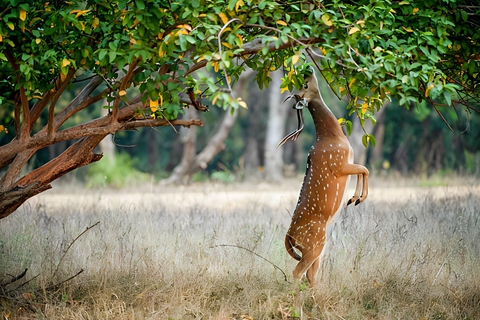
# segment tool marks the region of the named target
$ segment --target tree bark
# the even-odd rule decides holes
[[[263,165],[263,154],[265,127],[262,121],[262,108],[265,103],[265,95],[259,90],[255,88],[249,88],[250,94],[249,101],[256,101],[248,106],[248,126],[245,130],[246,140],[245,148],[242,156],[243,162],[243,168],[247,176],[252,176],[256,175],[260,172],[259,167]]]
[[[280,70],[271,73],[272,82],[270,85],[270,90],[269,109],[265,142],[265,165],[264,170],[265,180],[272,182],[277,182],[283,179],[283,150],[277,147],[279,143],[285,135],[285,125],[288,108],[287,104],[282,104],[282,102],[286,96],[286,94],[281,95],[280,89],[282,73]]]
[[[192,175],[207,168],[208,163],[210,163],[217,154],[225,148],[224,142],[235,122],[238,114],[238,111],[231,113],[232,107],[229,106],[204,149],[198,154],[195,153],[195,142],[193,136],[184,144],[184,150],[181,162],[173,171],[172,175],[168,178],[163,180],[162,184],[186,183],[190,182]],[[246,81],[254,72],[250,70],[243,73],[233,88],[233,96],[240,96]],[[185,150],[185,145],[188,149]]]

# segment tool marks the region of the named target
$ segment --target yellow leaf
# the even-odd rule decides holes
[[[225,32],[233,30],[229,27],[225,28],[222,32],[222,34]]]
[[[359,20],[355,23],[358,24],[363,28],[365,25],[365,21],[363,20]]]
[[[413,15],[417,14],[415,13],[419,11],[419,8],[414,8],[413,11]]]
[[[64,58],[62,62],[62,67],[65,67],[71,64],[71,61],[65,58]]]
[[[396,11],[392,9],[391,8],[389,12],[392,13],[396,13]]]
[[[292,75],[294,71],[293,68],[288,74],[288,78],[291,80]]]
[[[212,105],[215,105],[215,103],[220,94],[219,92],[213,99],[212,101]]]
[[[40,44],[42,40],[39,38],[38,38],[35,40],[36,44]]]
[[[321,18],[325,25],[330,26],[334,25],[333,24],[330,20],[330,18],[326,15],[325,14],[321,17],[323,18]]]
[[[349,83],[349,87],[350,89],[353,83],[354,83],[356,79],[355,78]]]
[[[238,98],[237,101],[240,106],[246,109],[248,109],[246,102],[244,101],[240,98]]]
[[[285,88],[281,88],[281,94],[283,94],[287,89],[288,91],[288,87],[283,87]]]
[[[427,89],[425,93],[425,97],[428,97],[428,93],[430,89],[434,87],[434,86],[432,83]]]
[[[218,72],[219,70],[219,62],[212,62],[212,66],[214,67],[215,72]]]
[[[125,90],[121,90],[119,93],[119,96],[122,96],[126,95],[126,91]]]
[[[279,21],[276,21],[276,23],[284,26],[287,26],[287,23],[281,20],[277,20]]]
[[[4,131],[5,129],[3,125],[0,125],[0,132]]]
[[[65,74],[62,72],[60,72],[60,76],[61,82],[64,82],[66,78],[66,74]]]
[[[14,30],[15,27],[13,23],[12,22],[8,22],[6,23],[8,27],[12,30]]]
[[[339,90],[339,92],[341,92],[345,90],[345,88],[344,87],[340,87]]]
[[[191,26],[187,24],[185,24],[177,26],[177,28],[182,29],[187,29],[188,31],[192,31],[192,30]]]
[[[240,39],[241,45],[242,47],[243,45],[243,39],[241,35],[237,34],[235,35]]]
[[[200,14],[199,17],[200,18],[206,17],[206,14]]]
[[[339,124],[341,124],[346,121],[345,120],[344,118],[339,118],[338,120]]]
[[[160,41],[163,37],[163,32],[159,32],[157,36]]]
[[[163,98],[161,94],[159,94],[160,102],[161,107],[163,104]]]
[[[350,34],[350,35],[355,33],[356,32],[360,31],[361,30],[357,27],[354,27],[350,29],[348,33]]]
[[[230,49],[232,48],[232,45],[226,42],[222,42],[222,44],[226,47]]]
[[[3,40],[3,38],[1,34],[0,36],[0,42],[4,41]]]
[[[367,112],[368,107],[368,103],[364,103],[363,105],[362,103],[362,111],[361,109],[362,114],[365,114],[366,110]]]
[[[92,27],[95,29],[98,27],[100,22],[98,17],[95,17],[92,23]]]
[[[378,53],[382,51],[383,49],[380,47],[378,46],[372,49],[373,51]]]
[[[294,54],[296,55],[292,56],[292,64],[296,64],[298,61],[300,57],[300,55],[298,54]]]
[[[86,61],[86,60],[84,57],[80,62],[81,65],[85,65]]]
[[[164,57],[165,53],[162,48],[163,47],[163,43],[162,43],[159,48],[159,55],[160,57]]]
[[[151,100],[150,103],[150,108],[152,112],[156,112],[158,110],[158,106],[159,102],[158,99],[156,100]]]
[[[79,18],[78,17],[85,14],[85,12],[81,11],[77,13],[75,17],[75,18]],[[87,12],[89,11],[91,10],[87,10]]]
[[[236,10],[237,12],[239,7],[244,5],[244,1],[243,0],[239,0],[235,5],[235,12]]]
[[[222,12],[221,12],[218,14],[224,24],[225,24],[229,21],[226,15]]]
[[[403,26],[402,27],[403,29],[408,32],[413,32],[413,30],[412,29],[408,29]]]
[[[228,82],[229,83],[231,83],[231,76],[227,76]]]
[[[26,20],[26,16],[27,12],[22,8],[20,8],[20,20],[24,21]]]

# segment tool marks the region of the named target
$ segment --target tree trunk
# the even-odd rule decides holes
[[[99,148],[101,153],[106,157],[112,166],[114,164],[115,160],[115,145],[113,142],[113,136],[112,134],[108,134],[99,144]],[[101,116],[103,117],[108,115],[108,113],[109,109],[106,109],[102,107],[101,112]],[[103,106],[108,104],[107,99],[104,99],[102,105]]]
[[[246,142],[245,149],[242,156],[244,163],[244,169],[247,176],[251,176],[257,174],[261,165],[260,150],[260,140],[259,138],[263,130],[263,126],[261,126],[262,104],[263,102],[262,95],[259,95],[255,103],[252,104],[247,111],[248,113],[248,126],[246,129]]]
[[[285,135],[285,127],[286,117],[288,110],[288,105],[282,103],[287,94],[280,94],[280,86],[282,82],[282,72],[279,70],[271,73],[272,82],[270,85],[269,111],[267,121],[267,126],[265,144],[265,167],[264,169],[265,179],[272,182],[277,182],[283,179],[283,150],[277,147],[279,143]]]
[[[168,178],[163,180],[162,184],[182,183],[186,183],[190,182],[192,175],[207,168],[208,163],[211,162],[216,155],[225,148],[224,142],[235,122],[238,114],[238,111],[231,113],[231,106],[229,106],[204,149],[198,154],[195,153],[195,141],[193,137],[184,144],[184,150],[180,164],[174,169],[172,175]],[[246,81],[253,73],[253,71],[245,71],[240,77],[238,81],[234,86],[232,95],[237,97],[240,96]]]

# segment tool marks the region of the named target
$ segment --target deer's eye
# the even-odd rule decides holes
[[[307,82],[304,86],[304,89],[308,89],[308,84]]]

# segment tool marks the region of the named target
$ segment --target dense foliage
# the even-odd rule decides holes
[[[307,61],[305,54],[312,56],[337,95],[354,97],[348,107],[362,117],[368,117],[390,97],[398,97],[401,105],[428,100],[437,105],[464,105],[472,108],[479,95],[478,77],[480,53],[479,34],[477,30],[479,8],[468,1],[424,1],[420,2],[356,1],[291,2],[287,1],[185,1],[171,2],[154,0],[126,1],[32,1],[28,3],[12,0],[3,2],[0,17],[1,101],[4,106],[16,98],[15,94],[22,87],[29,102],[40,99],[54,87],[53,80],[59,77],[65,78],[72,69],[80,76],[82,70],[102,76],[115,97],[124,94],[116,72],[136,63],[142,69],[131,80],[143,93],[143,102],[151,101],[156,115],[174,119],[180,110],[178,94],[187,86],[219,103],[233,101],[226,90],[218,90],[221,83],[227,88],[247,66],[259,71],[256,79],[259,86],[268,86],[270,71],[284,67],[287,74],[282,87],[291,89],[302,84],[301,73],[294,70],[294,66]],[[193,76],[192,71],[203,65],[228,77],[220,82],[206,74],[198,73]],[[252,40],[264,44],[259,52],[251,51]],[[274,50],[289,42],[288,47],[280,51]],[[241,102],[241,98],[235,96],[233,103]],[[5,118],[2,125],[10,124]]]

